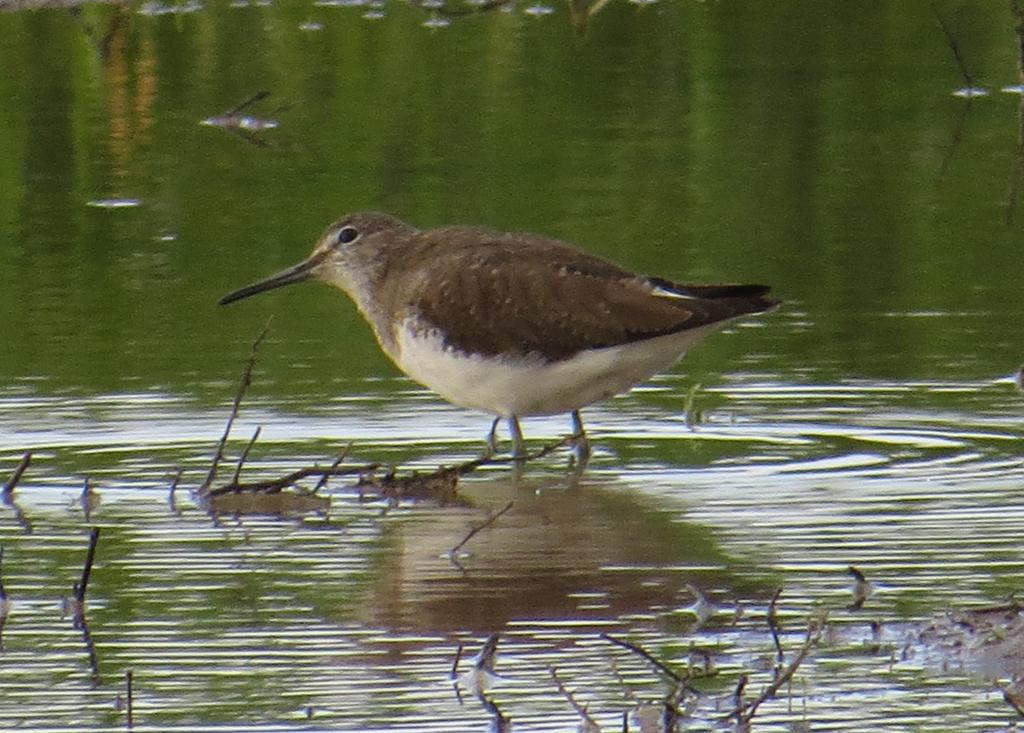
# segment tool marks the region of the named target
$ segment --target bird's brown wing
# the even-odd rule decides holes
[[[687,286],[635,275],[609,262],[557,241],[496,233],[481,239],[482,231],[463,232],[458,229],[439,245],[429,267],[418,270],[418,276],[407,280],[405,309],[418,317],[423,326],[443,332],[446,345],[463,352],[490,355],[502,353],[522,355],[535,354],[549,360],[563,360],[584,349],[615,346],[700,327],[772,307],[776,303],[762,297],[768,288],[749,285]]]

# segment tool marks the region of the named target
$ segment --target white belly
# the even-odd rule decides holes
[[[412,378],[456,405],[485,411],[500,416],[552,415],[568,412],[623,392],[676,363],[692,345],[724,322],[702,328],[619,346],[589,350],[562,361],[548,362],[539,357],[512,358],[471,356],[443,348],[443,340],[434,334],[427,334],[403,327],[399,331],[391,356],[399,367]]]

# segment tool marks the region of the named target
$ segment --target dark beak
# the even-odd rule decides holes
[[[325,253],[315,253],[314,255],[294,266],[264,279],[241,288],[226,295],[218,301],[219,305],[225,305],[253,295],[286,285],[303,281],[311,277],[314,269],[325,259]]]

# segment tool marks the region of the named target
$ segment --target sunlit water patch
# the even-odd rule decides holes
[[[831,729],[993,729],[1013,718],[993,680],[1008,681],[1008,668],[985,663],[1002,651],[960,653],[980,640],[954,637],[959,626],[941,623],[946,611],[1002,602],[1020,586],[1023,470],[1018,392],[993,383],[871,383],[796,385],[738,379],[693,395],[700,419],[669,409],[686,388],[669,380],[586,412],[596,454],[580,478],[567,472],[564,453],[516,473],[500,467],[462,481],[465,505],[445,507],[363,500],[339,478],[323,490],[331,506],[288,517],[206,514],[188,496],[208,463],[228,410],[157,392],[116,395],[36,395],[30,385],[8,392],[0,410],[0,451],[6,471],[26,449],[35,451],[34,461],[2,511],[3,583],[13,605],[3,631],[0,727],[124,729],[124,672],[133,671],[135,724],[182,730],[485,730],[502,716],[522,730],[567,730],[580,721],[550,669],[605,730],[621,729],[623,714],[641,718],[671,690],[651,665],[601,636],[627,639],[676,669],[711,669],[681,727],[723,726],[740,673],[749,674],[748,701],[769,683],[777,650],[767,626],[768,601],[779,587],[780,642],[788,664],[804,641],[808,620],[828,611],[829,625],[786,689],[756,712],[759,727],[784,730],[800,724]],[[353,457],[425,468],[474,456],[490,422],[404,386],[301,408],[254,399],[244,402],[230,450],[235,456],[258,424],[264,429],[244,471],[273,475],[334,456],[351,442]],[[87,629],[77,629],[60,604],[78,580],[90,525],[103,528],[87,600]],[[480,695],[449,677],[460,644],[462,673],[491,633],[500,633],[495,677]],[[527,434],[537,445],[567,432],[567,419],[527,420]],[[865,573],[871,590],[855,609],[850,565]],[[84,477],[92,477],[99,497],[87,519],[80,498]],[[513,508],[453,553],[466,534],[511,501]],[[179,466],[184,478],[172,504],[167,489]],[[1012,619],[995,631],[1016,634]]]

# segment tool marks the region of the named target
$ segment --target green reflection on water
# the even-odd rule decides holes
[[[948,51],[917,6],[889,3],[866,15],[838,3],[729,6],[671,2],[640,11],[623,3],[608,5],[582,37],[557,16],[544,21],[496,13],[460,20],[442,33],[422,29],[423,12],[396,4],[384,22],[371,23],[350,12],[293,2],[255,11],[216,6],[197,14],[152,18],[105,6],[87,7],[78,18],[61,11],[4,14],[0,20],[6,48],[0,92],[9,101],[0,117],[0,286],[9,305],[0,310],[0,331],[11,335],[0,359],[3,381],[42,378],[47,389],[122,390],[128,385],[204,393],[197,383],[234,377],[239,350],[273,311],[278,338],[263,358],[275,392],[323,396],[324,388],[298,379],[297,361],[328,380],[394,374],[352,307],[326,288],[299,288],[228,310],[213,306],[222,293],[303,256],[324,224],[343,212],[368,207],[390,210],[422,226],[468,222],[561,235],[644,271],[697,280],[761,280],[773,283],[790,307],[763,328],[715,338],[700,349],[691,368],[699,374],[741,369],[748,358],[780,375],[979,376],[1001,372],[1020,359],[1019,346],[1006,338],[1024,301],[1016,280],[1024,260],[1018,225],[1006,226],[1006,186],[1016,141],[1017,100],[1002,94],[970,104],[948,95],[958,82]],[[964,11],[954,19],[974,65],[993,85],[1014,80],[1014,40],[1008,16]],[[227,110],[261,87],[273,93],[250,111],[282,123],[261,135],[264,148],[198,121]],[[88,200],[120,196],[142,199],[139,209],[87,208]],[[300,31],[297,23],[312,17],[326,24],[322,32]]]
[[[560,10],[546,20],[493,12],[429,32],[418,8],[393,3],[384,22],[363,21],[359,11],[292,1],[238,11],[217,3],[196,14],[150,18],[127,6],[0,14],[0,389],[57,396],[0,425],[76,433],[38,460],[19,492],[38,533],[28,537],[6,513],[4,579],[20,604],[5,632],[19,696],[50,680],[66,697],[5,712],[31,721],[82,720],[81,704],[112,725],[111,689],[126,667],[136,667],[152,723],[288,719],[309,700],[335,705],[330,723],[355,725],[349,704],[384,726],[409,711],[464,721],[465,708],[421,697],[446,671],[454,644],[442,633],[482,633],[513,622],[537,669],[595,634],[570,622],[612,617],[621,632],[651,634],[657,651],[678,654],[687,642],[685,581],[753,605],[780,584],[797,610],[845,595],[844,566],[856,561],[884,586],[865,613],[920,617],[953,600],[1007,596],[1019,575],[1013,491],[994,477],[1014,469],[1011,399],[974,386],[1019,364],[1024,247],[1007,199],[1019,126],[1019,99],[1000,94],[968,103],[950,96],[959,76],[926,4],[663,2],[645,9],[614,0],[578,35]],[[422,226],[466,222],[559,235],[637,269],[679,279],[765,281],[788,305],[761,323],[710,338],[680,367],[712,392],[696,395],[722,428],[730,413],[752,421],[719,441],[680,431],[648,438],[607,416],[593,469],[618,479],[572,489],[483,481],[466,487],[496,506],[512,497],[519,511],[473,541],[463,576],[443,555],[481,515],[423,507],[381,520],[378,508],[343,505],[336,527],[255,519],[215,526],[190,505],[183,519],[164,510],[165,474],[182,461],[193,478],[220,432],[219,412],[206,444],[185,429],[210,417],[192,404],[228,401],[253,336],[275,314],[246,412],[349,419],[340,435],[362,426],[330,398],[370,394],[358,416],[419,417],[395,445],[383,429],[359,458],[417,458],[436,447],[419,435],[433,415],[406,394],[388,363],[352,306],[324,287],[291,288],[226,310],[214,306],[221,294],[302,258],[323,226],[345,211],[383,208]],[[106,688],[91,690],[79,637],[57,619],[57,600],[76,578],[86,542],[69,472],[101,474],[103,534],[89,611]],[[1008,12],[975,2],[949,17],[972,68],[992,87],[1016,80],[1016,42]],[[280,121],[280,128],[246,137],[201,124],[261,89],[273,94],[246,112]],[[296,436],[309,422],[252,456],[285,462],[337,453],[335,432]],[[87,415],[58,415],[61,396],[152,391],[184,397],[161,409],[80,400]],[[894,682],[862,671],[812,680],[822,699],[852,698],[860,713],[865,675],[887,694]],[[686,391],[668,379],[668,390],[630,397],[630,409],[681,413]],[[878,393],[771,394],[772,385],[847,384],[880,378]],[[773,653],[760,620],[749,618],[724,644]],[[136,440],[157,413],[177,442],[139,456]],[[939,449],[914,445],[930,426],[950,438],[961,420],[982,434]],[[754,397],[713,392],[719,379],[753,373],[762,388]],[[801,463],[855,456],[860,450],[879,458],[875,465],[801,471]],[[570,591],[607,591],[607,608],[578,610]],[[925,679],[898,714],[920,716],[933,682]],[[523,704],[531,714],[567,709],[547,687],[548,698]],[[142,200],[136,208],[102,209],[86,203],[120,196]],[[395,629],[431,637],[398,645],[379,639]],[[884,388],[914,378],[927,383],[899,399]],[[977,380],[951,395],[931,388],[941,380]],[[60,482],[63,506],[32,503]],[[912,434],[890,445],[880,439],[892,423]],[[598,699],[608,711],[623,691],[605,688]],[[568,619],[554,642],[543,618]],[[759,442],[773,428],[798,444]],[[325,23],[320,33],[299,30],[306,19]],[[980,726],[980,706],[957,704]]]

